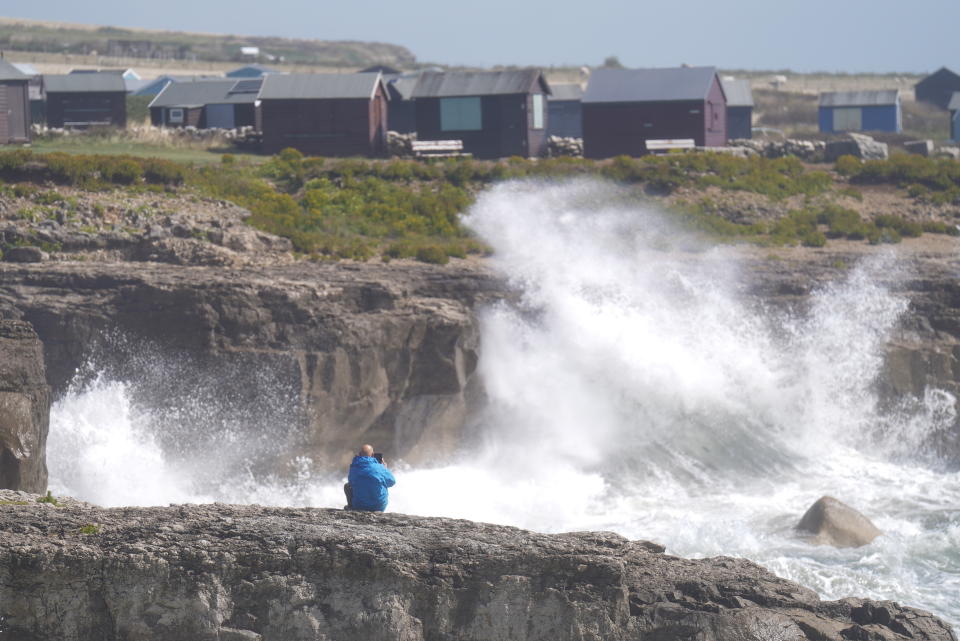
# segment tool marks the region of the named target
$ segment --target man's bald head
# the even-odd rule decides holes
[[[360,456],[371,457],[374,453],[374,449],[372,445],[368,444],[365,444],[360,447],[359,454]]]

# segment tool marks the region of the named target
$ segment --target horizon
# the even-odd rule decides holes
[[[502,0],[492,0],[469,16],[469,29],[464,30],[466,8],[450,6],[440,0],[421,0],[405,7],[369,1],[336,8],[324,7],[325,29],[312,28],[313,21],[295,17],[310,10],[302,0],[276,0],[269,16],[262,15],[263,6],[248,0],[230,2],[231,12],[224,12],[225,3],[207,3],[201,6],[181,0],[170,0],[162,6],[114,6],[98,0],[78,6],[63,0],[50,0],[42,5],[22,8],[12,20],[40,20],[85,25],[205,34],[393,44],[409,49],[420,64],[480,67],[509,66],[563,67],[598,66],[613,55],[626,67],[713,66],[725,70],[839,74],[924,74],[959,63],[953,28],[960,20],[960,3],[949,0],[921,0],[919,5],[935,11],[936,21],[927,10],[902,14],[892,0],[837,2],[810,0],[802,13],[757,0],[740,0],[732,6],[696,0],[681,7],[599,0],[589,6],[557,7],[540,0],[518,5]],[[899,46],[912,32],[918,34],[919,47]],[[656,27],[644,28],[646,13],[656,13]],[[497,34],[491,47],[489,34]],[[689,20],[695,13],[703,19]]]

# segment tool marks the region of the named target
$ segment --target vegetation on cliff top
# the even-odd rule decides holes
[[[858,212],[835,203],[835,195],[863,199],[859,191],[837,181],[825,168],[810,168],[796,159],[739,158],[722,154],[681,154],[634,159],[621,156],[605,163],[567,157],[534,161],[517,158],[496,162],[451,159],[432,161],[305,158],[296,150],[286,150],[260,164],[246,163],[226,154],[218,165],[198,166],[155,158],[55,153],[37,154],[24,149],[0,154],[0,179],[11,183],[62,184],[90,190],[121,189],[185,192],[230,201],[253,212],[248,224],[291,240],[296,251],[307,256],[328,259],[354,259],[414,257],[429,262],[446,262],[447,258],[486,250],[461,224],[460,217],[480,190],[494,182],[510,179],[559,179],[586,176],[610,180],[628,186],[628,194],[638,199],[668,195],[682,188],[749,192],[775,202],[803,202],[775,220],[746,223],[731,221],[709,197],[693,203],[680,201],[668,209],[680,226],[720,241],[766,244],[822,246],[834,237],[875,243],[895,241],[925,232],[957,233],[953,221],[913,222],[898,216],[880,215],[865,221]],[[907,189],[911,197],[935,203],[960,201],[960,162],[914,156],[895,156],[888,161],[862,161],[848,157],[840,158],[835,170],[855,184],[890,184]]]

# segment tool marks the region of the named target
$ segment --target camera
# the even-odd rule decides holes
[[[382,464],[383,462],[383,454],[378,452],[374,452],[373,456],[378,462]]]

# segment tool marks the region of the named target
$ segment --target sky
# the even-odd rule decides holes
[[[47,0],[17,4],[7,16],[111,26],[334,40],[380,41],[407,46],[421,62],[486,67],[497,65],[571,66],[601,64],[607,56],[616,56],[627,67],[691,65],[711,65],[726,69],[850,72],[928,72],[943,66],[960,67],[960,0],[806,0],[802,2],[777,0],[695,0],[651,2],[647,0],[592,0],[585,2],[534,0],[409,0],[405,2],[374,0],[268,0],[174,0],[154,1]]]

